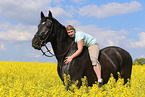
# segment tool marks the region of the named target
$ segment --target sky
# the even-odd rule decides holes
[[[33,37],[37,30],[37,27],[40,21],[40,14],[42,10],[46,17],[50,9],[52,13],[53,17],[57,19],[61,24],[65,26],[69,25],[73,25],[77,30],[85,32],[95,37],[100,45],[100,49],[109,46],[118,46],[128,51],[131,55],[134,61],[137,58],[145,58],[145,0],[0,0],[0,61],[16,61],[23,62],[21,61],[30,62],[43,62],[56,63],[57,61],[55,57],[49,58],[42,55],[41,51],[35,50],[31,45],[31,41]],[[50,43],[46,45],[52,50]]]

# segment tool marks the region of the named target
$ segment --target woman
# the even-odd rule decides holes
[[[99,89],[101,86],[102,88],[103,80],[101,77],[101,66],[99,61],[98,60],[99,50],[99,46],[96,39],[90,35],[86,33],[78,31],[76,31],[74,27],[70,25],[69,24],[66,28],[67,32],[69,36],[69,37],[74,38],[74,40],[77,44],[78,49],[73,55],[66,57],[66,60],[64,62],[67,64],[71,62],[73,58],[74,58],[81,54],[82,50],[83,50],[83,46],[87,46],[89,51],[90,58],[92,62],[93,68],[97,76],[99,84],[98,85]]]

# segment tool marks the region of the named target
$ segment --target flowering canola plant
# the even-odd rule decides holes
[[[107,84],[103,85],[103,87],[98,89],[97,82],[91,87],[86,87],[87,82],[86,80],[87,78],[85,77],[81,80],[83,81],[82,85],[79,90],[73,84],[72,87],[74,91],[75,92],[67,91],[66,91],[65,87],[59,77],[57,71],[57,64],[55,63],[42,63],[34,62],[36,63],[28,62],[2,62],[1,60],[0,65],[0,97],[145,97],[145,64],[143,65],[133,65],[132,72],[131,80],[125,85],[123,85],[123,78],[122,80],[119,76],[119,79],[116,83],[112,75],[111,76]],[[65,74],[65,77],[70,78],[66,76]],[[77,85],[77,80],[76,83]]]

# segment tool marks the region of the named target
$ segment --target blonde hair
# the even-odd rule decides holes
[[[72,30],[76,31],[76,30],[72,25],[68,25],[66,28],[66,30]]]

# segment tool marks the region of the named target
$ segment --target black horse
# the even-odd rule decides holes
[[[77,86],[80,87],[82,83],[81,81],[81,77],[82,79],[85,75],[87,77],[88,85],[91,86],[97,81],[97,78],[95,73],[91,64],[91,61],[89,56],[87,47],[84,47],[82,53],[77,57],[72,60],[70,64],[65,64],[64,61],[66,56],[70,56],[72,54],[77,50],[77,46],[76,43],[74,43],[73,39],[68,36],[66,30],[65,26],[64,26],[58,22],[54,17],[53,19],[52,13],[49,11],[48,17],[45,17],[42,11],[41,14],[41,20],[39,25],[38,26],[38,30],[33,39],[32,40],[32,45],[35,49],[40,50],[42,50],[41,47],[46,45],[50,41],[56,58],[58,62],[57,65],[57,70],[60,77],[63,82],[64,82],[64,74],[68,75],[69,74],[70,75],[71,83],[72,85],[77,79],[78,81],[78,82]],[[103,80],[103,84],[105,84],[108,82],[111,72],[116,80],[118,79],[118,75],[117,72],[120,72],[121,77],[124,78],[124,84],[127,83],[127,79],[130,79],[131,77],[132,63],[132,59],[129,53],[123,49],[119,47],[114,46],[110,46],[100,50],[99,60],[102,68],[102,72],[101,72]],[[68,85],[67,88],[69,88]]]

